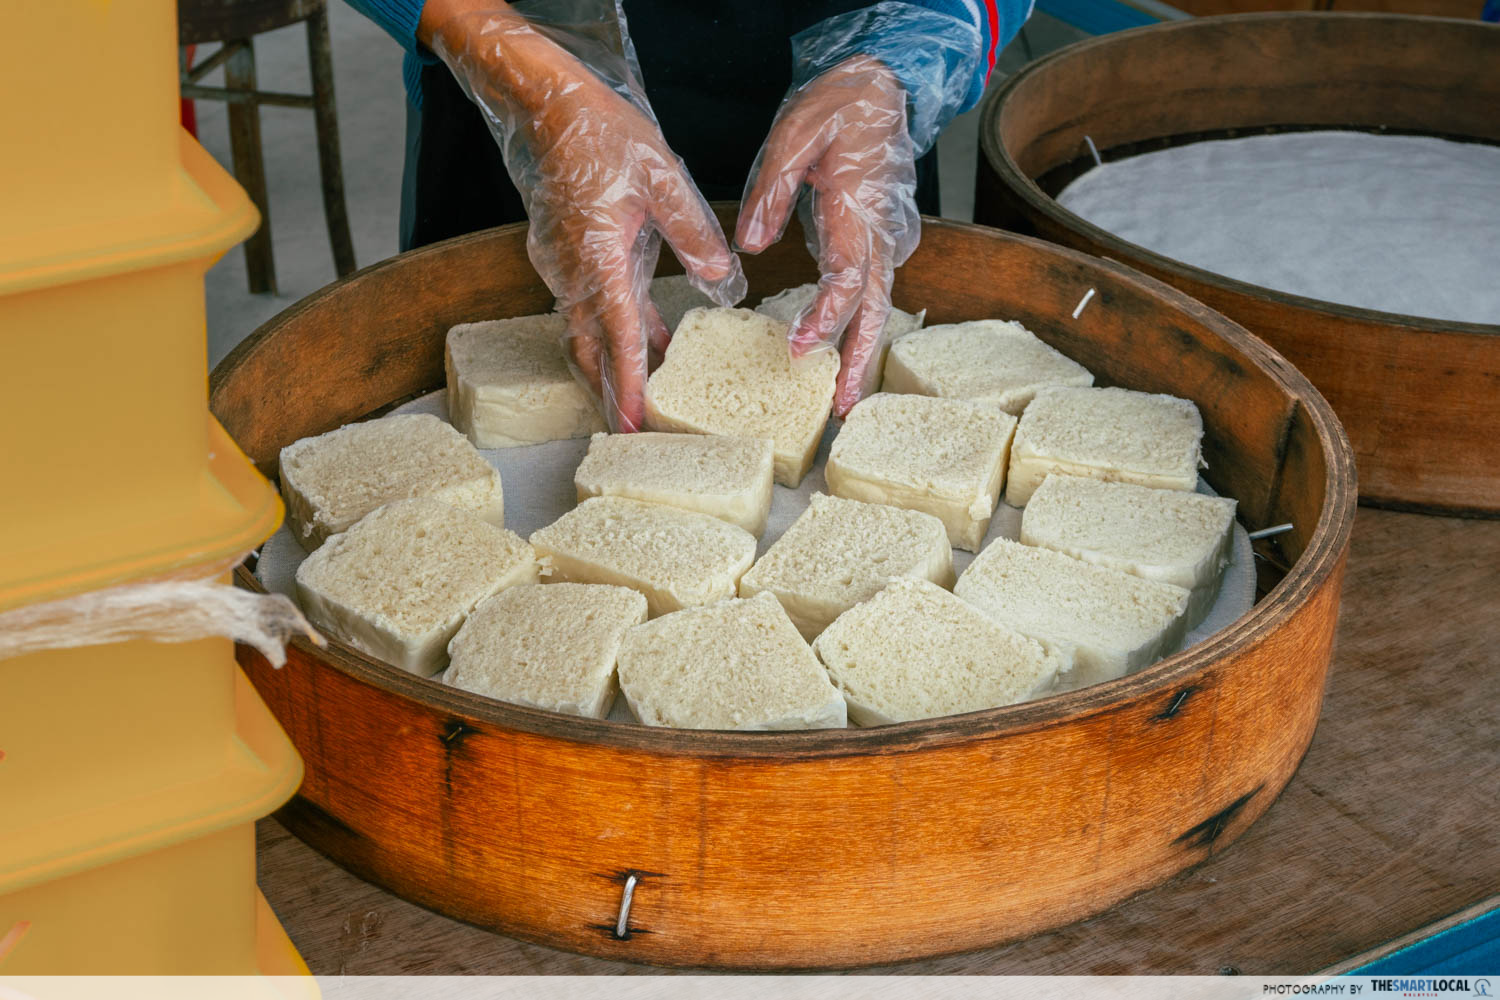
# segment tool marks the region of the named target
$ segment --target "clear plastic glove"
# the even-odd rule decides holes
[[[638,431],[644,420],[644,389],[651,355],[664,351],[670,335],[647,292],[664,235],[696,286],[720,304],[730,305],[744,297],[744,276],[707,204],[663,138],[640,83],[639,68],[618,2],[595,0],[506,5],[492,0],[427,0],[418,36],[442,59],[487,118],[512,179],[526,202],[530,224],[527,253],[568,317],[569,356],[602,399],[611,430]]]
[[[762,152],[737,223],[736,243],[755,254],[779,239],[805,184],[812,193],[805,203],[804,227],[821,273],[817,297],[793,323],[789,338],[794,357],[835,348],[843,333],[842,364],[834,399],[834,414],[844,416],[878,381],[884,328],[891,309],[891,288],[895,267],[908,258],[919,240],[920,222],[915,202],[914,147],[907,130],[905,89],[885,64],[870,56],[853,56],[800,90],[780,110]]]
[[[806,241],[822,272],[817,297],[793,322],[789,337],[793,357],[841,347],[842,364],[834,401],[834,414],[844,416],[879,381],[894,270],[911,255],[920,238],[920,219],[915,200],[915,160],[962,105],[983,45],[976,27],[953,17],[903,3],[885,3],[827,20],[794,39],[795,70],[792,90],[780,108],[753,170],[737,223],[736,244],[756,254],[778,240],[799,200]]]

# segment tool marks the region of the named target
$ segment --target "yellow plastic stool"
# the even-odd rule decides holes
[[[17,155],[0,158],[0,442],[7,488],[0,491],[0,612],[163,576],[222,577],[226,566],[270,535],[283,514],[278,496],[207,412],[203,275],[213,262],[257,227],[257,214],[243,191],[178,125],[175,8],[169,0],[51,0],[7,10],[12,37],[28,40],[0,64],[0,132],[18,139]],[[302,761],[237,667],[227,638],[170,644],[140,639],[0,659],[0,978],[33,974],[287,974],[307,971],[255,886],[254,822],[287,800],[301,781]],[[65,41],[73,71],[59,77],[50,64],[59,40]]]
[[[289,797],[301,781],[302,765],[291,744],[243,675],[235,671],[236,720],[232,756],[201,778],[66,813],[35,817],[6,817],[10,828],[0,835],[0,930],[25,927],[0,966],[3,975],[249,975],[269,964],[268,974],[288,974],[301,966],[288,955],[283,938],[270,933],[271,918],[255,887],[254,822]]]

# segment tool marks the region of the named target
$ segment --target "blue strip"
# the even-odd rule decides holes
[[[1037,0],[1035,7],[1051,16],[1093,35],[1099,35],[1159,23],[1157,19],[1141,10],[1115,0]]]
[[[421,81],[424,63],[416,51],[407,51],[403,58],[402,72],[403,80],[408,101],[413,108],[421,111],[422,105],[422,90]]]
[[[1415,943],[1348,973],[1354,976],[1397,976],[1420,975],[1451,976],[1494,976],[1489,985],[1489,993],[1500,998],[1500,929],[1500,906],[1459,925]]]

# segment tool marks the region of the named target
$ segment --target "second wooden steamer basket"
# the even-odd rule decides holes
[[[1086,917],[1222,850],[1270,806],[1304,755],[1319,716],[1354,509],[1355,485],[1350,447],[1325,400],[1287,363],[1231,322],[1179,293],[1120,266],[993,230],[927,220],[920,249],[897,275],[896,303],[928,310],[928,323],[1012,316],[1113,384],[1193,398],[1204,413],[1207,479],[1235,499],[1250,528],[1291,521],[1296,529],[1260,546],[1261,598],[1248,616],[1202,645],[1116,682],[1025,705],[867,730],[754,733],[677,731],[572,718],[491,701],[389,668],[336,641],[322,651],[298,640],[281,671],[246,649],[241,662],[306,759],[306,782],[279,818],[296,834],[355,873],[431,909],[519,938],[631,962],[736,968],[848,967],[979,948]],[[511,226],[453,240],[388,260],[327,288],[264,325],[213,373],[211,408],[262,470],[274,475],[279,448],[443,384],[443,335],[454,323],[546,311],[553,300],[527,262],[524,227]],[[796,233],[746,264],[753,300],[815,276]],[[627,930],[615,932],[623,885],[636,876]],[[1077,321],[1070,314],[1090,287],[1096,295]]]
[[[1349,432],[1358,461],[1362,500],[1376,505],[1450,514],[1500,517],[1500,325],[1443,321],[1341,305],[1284,293],[1228,278],[1131,244],[1069,212],[1053,198],[1093,163],[1086,135],[1108,161],[1193,141],[1310,128],[1392,131],[1500,144],[1500,26],[1471,21],[1375,14],[1271,13],[1171,22],[1079,42],[1026,67],[989,96],[982,113],[975,221],[1030,234],[1128,264],[1176,286],[1262,337],[1307,375],[1331,403]]]

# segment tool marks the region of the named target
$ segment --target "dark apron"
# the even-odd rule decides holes
[[[865,5],[847,0],[796,3],[791,0],[742,0],[736,3],[705,0],[624,0],[628,25],[641,64],[645,87],[669,145],[684,160],[695,182],[708,200],[740,201],[750,169],[791,80],[791,36],[826,17]],[[403,250],[527,217],[522,200],[511,182],[483,116],[466,97],[445,66],[438,64],[423,68],[423,109],[408,108],[405,169],[403,179],[400,245]],[[923,213],[939,212],[936,149],[917,161],[917,204]]]

